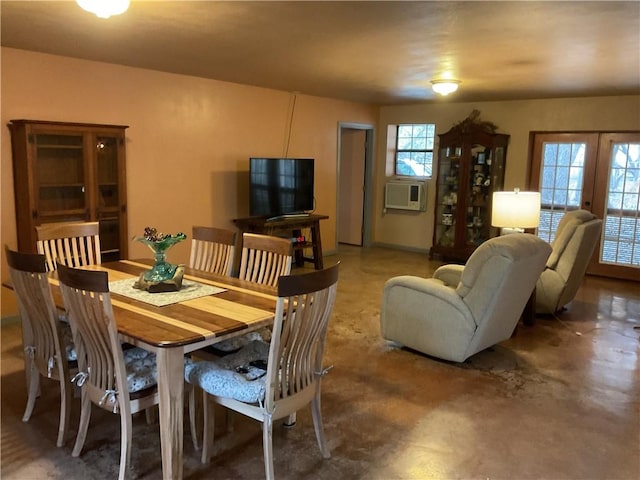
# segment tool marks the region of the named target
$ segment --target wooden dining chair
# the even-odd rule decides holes
[[[291,271],[293,251],[291,240],[285,238],[260,234],[243,233],[242,253],[239,276],[240,279],[269,286],[276,287],[280,276],[289,275]]]
[[[158,404],[159,400],[156,383],[157,369],[155,354],[138,347],[122,349],[110,296],[107,272],[82,270],[68,267],[59,262],[58,273],[63,300],[67,311],[78,355],[78,374],[72,379],[81,389],[81,405],[80,422],[72,456],[79,456],[85,442],[93,404],[120,416],[121,426],[121,449],[119,479],[124,479],[130,461],[132,432],[132,414],[136,413]],[[192,418],[192,431],[195,422]]]
[[[242,255],[239,275],[240,279],[268,286],[275,287],[280,276],[289,275],[291,271],[293,253],[291,241],[285,238],[259,234],[243,233]],[[260,332],[252,332],[246,335],[231,338],[215,344],[198,351],[204,355],[222,356],[238,350],[256,338],[270,337],[270,330],[266,327]]]
[[[242,253],[239,278],[251,282],[276,287],[279,276],[290,275],[293,257],[293,251],[291,241],[285,238],[251,233],[243,233]],[[260,331],[253,332],[240,336],[230,338],[196,351],[192,355],[193,359],[198,359],[211,361],[237,351],[257,339],[268,340],[271,336],[271,330],[267,326]],[[233,429],[233,418],[228,411],[226,417],[228,431]],[[295,412],[291,414],[287,425],[294,425],[296,420]],[[192,395],[190,399],[190,404],[196,405]]]
[[[56,258],[71,267],[79,267],[89,265],[101,265],[101,257],[99,233],[99,222],[62,222],[60,223],[47,223],[36,227],[37,245],[37,252],[46,256],[48,268],[52,270],[56,269]]]
[[[311,403],[313,419],[317,441],[323,456],[329,459],[330,453],[325,439],[321,409],[321,379],[330,369],[323,367],[323,356],[329,320],[331,316],[336,294],[339,264],[332,267],[305,274],[281,277],[278,284],[278,295],[273,333],[270,343],[254,341],[239,351],[213,362],[188,362],[184,377],[204,390],[204,423],[205,439],[203,443],[202,462],[207,464],[213,451],[214,425],[213,403],[218,404],[262,422],[264,456],[266,479],[274,479],[272,436],[273,421],[291,416],[299,409]],[[267,367],[260,368],[260,362],[265,362]]]
[[[236,238],[236,233],[230,230],[212,227],[194,226],[192,229],[192,240],[189,264],[191,268],[226,276],[231,276],[233,271],[233,266]]]
[[[72,394],[72,385],[70,381],[70,371],[76,367],[75,352],[71,340],[71,332],[67,324],[60,323],[48,281],[45,255],[23,253],[11,250],[5,245],[5,250],[11,280],[17,301],[22,327],[28,395],[27,404],[22,419],[25,423],[30,420],[40,389],[40,376],[58,381],[60,389],[60,415],[57,440],[57,447],[63,446],[69,423]]]

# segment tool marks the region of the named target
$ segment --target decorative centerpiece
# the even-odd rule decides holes
[[[134,285],[135,288],[147,291],[151,293],[177,291],[181,288],[184,271],[184,265],[174,265],[166,261],[166,251],[173,246],[186,238],[185,233],[178,233],[174,235],[159,233],[155,228],[149,227],[145,227],[144,236],[134,237],[135,240],[145,244],[154,252],[154,266],[149,270],[142,273]]]

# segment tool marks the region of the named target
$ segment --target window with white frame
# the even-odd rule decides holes
[[[433,156],[435,133],[435,124],[402,124],[397,126],[396,139],[395,164],[395,174],[400,176],[429,177],[432,175]]]

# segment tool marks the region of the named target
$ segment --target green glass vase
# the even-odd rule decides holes
[[[160,240],[151,240],[145,237],[135,237],[135,240],[147,245],[154,253],[154,263],[151,269],[141,274],[139,279],[135,287],[153,292],[172,291],[179,290],[181,286],[184,266],[171,264],[166,259],[166,251],[176,244],[186,239],[186,235],[181,233],[174,235],[168,235]]]

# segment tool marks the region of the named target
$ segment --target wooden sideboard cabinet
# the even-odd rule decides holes
[[[443,134],[439,135],[435,218],[433,246],[430,252],[431,257],[437,256],[447,259],[466,261],[479,244],[498,234],[498,229],[491,227],[492,196],[494,191],[503,191],[507,147],[510,135],[488,132],[480,126],[472,124],[461,127],[455,127]]]
[[[311,238],[300,241],[293,242],[294,257],[296,266],[301,267],[307,262],[313,263],[315,269],[319,270],[324,269],[320,229],[320,221],[330,218],[327,215],[309,214],[300,216],[295,215],[291,216],[284,215],[280,218],[273,218],[269,220],[265,217],[253,217],[239,218],[233,220],[239,229],[241,233],[256,233],[270,235],[279,235],[291,239],[300,237],[304,229],[309,229]],[[305,249],[311,250],[312,256],[305,256]]]
[[[127,126],[53,122],[33,120],[11,120],[8,125],[11,133],[18,246],[21,251],[36,252],[36,226],[44,223],[72,221],[98,221],[100,226],[101,255],[103,262],[127,258],[128,248],[126,188],[125,133]]]

